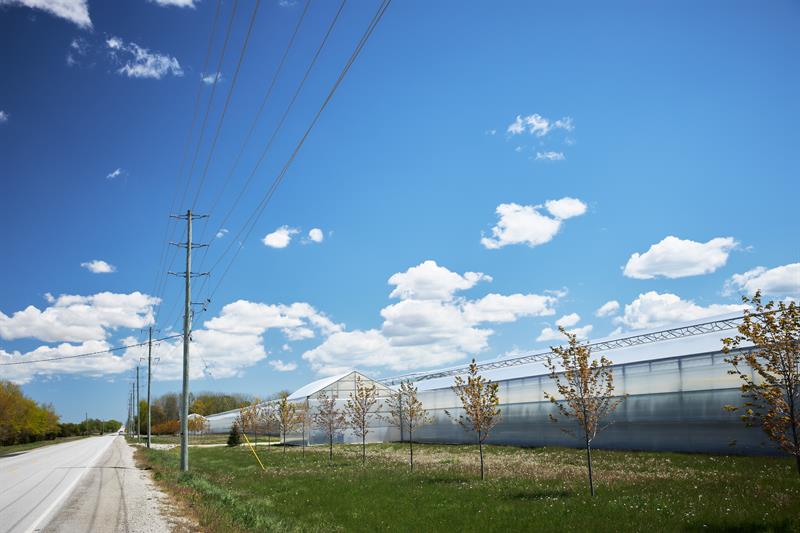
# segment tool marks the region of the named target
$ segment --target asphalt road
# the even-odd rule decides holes
[[[44,531],[81,531],[168,532],[175,528],[164,516],[164,497],[153,485],[146,473],[137,469],[133,463],[132,448],[126,444],[123,437],[110,435],[43,447],[12,457],[0,458],[0,533]]]

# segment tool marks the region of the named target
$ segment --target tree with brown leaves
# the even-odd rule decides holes
[[[487,380],[478,374],[478,367],[474,359],[469,366],[466,383],[461,376],[455,376],[455,384],[452,389],[458,397],[465,413],[456,417],[446,410],[445,413],[459,424],[466,431],[472,431],[476,433],[480,458],[480,478],[484,480],[484,467],[483,444],[488,437],[491,430],[500,420],[501,412],[499,405],[498,384]]]
[[[313,425],[324,432],[329,441],[329,461],[332,461],[333,440],[336,435],[340,434],[342,429],[345,425],[344,415],[336,408],[337,395],[333,395],[329,397],[324,393],[320,393],[318,400],[318,407],[312,416]]]
[[[306,433],[309,428],[310,430],[310,414],[308,400],[306,399],[300,404],[296,406],[296,425],[301,429],[302,437],[301,441],[302,451],[303,457],[306,445]]]
[[[279,428],[282,436],[283,450],[286,453],[286,435],[297,428],[296,404],[288,401],[288,395],[282,395],[278,404],[276,412]]]
[[[548,357],[546,363],[561,399],[545,391],[544,396],[552,402],[564,418],[576,420],[581,430],[579,434],[567,428],[562,428],[563,431],[583,440],[586,448],[590,494],[594,496],[592,457],[591,445],[596,435],[611,423],[607,419],[627,396],[615,396],[613,379],[612,362],[604,356],[599,359],[591,358],[591,351],[587,344],[583,344],[578,341],[577,336],[566,331],[563,327],[559,326],[559,330],[568,338],[567,346],[550,348],[555,357]],[[550,415],[552,421],[557,422],[556,418]]]
[[[742,419],[747,425],[759,424],[768,437],[782,450],[795,458],[797,469],[800,475],[800,307],[793,301],[776,303],[772,301],[762,305],[761,294],[759,290],[752,298],[743,297],[743,303],[752,305],[752,309],[745,310],[742,324],[738,328],[739,336],[723,339],[723,352],[731,356],[725,360],[734,366],[728,373],[739,376],[742,381],[741,389],[744,399]],[[741,408],[726,405],[727,410],[735,411]],[[754,347],[745,347],[751,343]]]
[[[238,426],[242,433],[246,434],[250,431],[252,431],[255,443],[257,443],[257,430],[259,419],[259,401],[256,397],[252,403],[239,409]]]
[[[276,408],[273,402],[269,401],[262,405],[259,411],[259,425],[263,428],[267,438],[267,451],[271,450],[271,439],[272,433],[278,429],[278,424],[276,414]]]
[[[369,424],[378,401],[376,387],[375,385],[366,385],[363,381],[360,376],[356,375],[355,382],[355,390],[350,394],[345,406],[345,415],[348,426],[353,429],[354,433],[362,439],[362,464],[365,463],[366,453],[366,437],[369,432]]]

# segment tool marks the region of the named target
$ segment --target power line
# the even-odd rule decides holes
[[[253,170],[248,177],[243,187],[217,229],[214,233],[219,232],[224,226],[249,188],[255,176],[256,172],[268,153],[277,135],[281,130],[286,119],[293,108],[295,103],[327,42],[346,4],[346,0],[342,1],[319,45],[292,97],[261,153]],[[205,249],[199,264],[203,265],[209,251]],[[238,157],[228,176],[230,177],[238,163]],[[205,287],[206,279],[201,286],[201,292]],[[302,17],[295,30],[295,35],[299,27]],[[255,126],[255,121],[251,127],[250,134]],[[287,47],[284,59],[290,48]],[[272,90],[271,84],[267,97]],[[262,107],[261,111],[266,100],[262,101]],[[310,0],[306,5],[310,5]]]
[[[104,350],[67,356],[63,356],[45,359],[41,359],[25,361],[19,361],[4,363],[0,363],[0,366],[7,366],[27,364],[31,364],[54,361],[87,357],[94,357],[108,353],[147,345],[149,342],[143,342],[139,343],[111,348]],[[182,334],[177,334],[152,340],[154,342],[158,342],[172,339],[182,337]]]
[[[392,0],[383,0],[355,48],[305,132],[297,143],[292,153],[281,170],[272,183],[259,204],[223,254],[211,268],[212,271],[219,264],[235,242],[239,241],[240,245],[213,290],[209,298],[213,298],[242,249],[242,243],[248,239],[276,190],[284,178],[288,170],[313,129],[318,122],[322,113],[333,97],[338,88],[377,26]],[[247,228],[244,239],[238,239]]]
[[[202,78],[198,82],[198,88],[195,99],[192,118],[183,151],[183,153],[179,167],[175,189],[170,208],[169,213],[174,211],[180,188],[179,184],[180,178],[183,174],[188,153],[199,110],[202,92],[205,84]],[[167,255],[169,248],[167,244],[169,241],[170,231],[172,228],[173,220],[168,218],[165,229],[162,250],[159,259],[153,290],[153,294],[159,294],[161,282],[162,273],[166,264]],[[220,11],[221,11],[222,0],[218,0],[209,37],[207,49],[203,65],[203,74],[206,73],[214,42],[218,25]],[[218,78],[216,75],[213,84],[216,84]]]

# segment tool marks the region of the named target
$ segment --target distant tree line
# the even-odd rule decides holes
[[[88,419],[78,423],[62,423],[52,405],[38,403],[24,395],[19,386],[9,381],[0,380],[0,445],[22,444],[42,440],[50,440],[60,437],[100,434],[104,432],[115,432],[121,427],[121,423],[115,420]]]
[[[201,392],[189,395],[189,414],[194,413],[204,416],[237,409],[251,404],[253,398],[249,395],[239,394],[229,394],[213,392]],[[151,401],[151,434],[174,434],[179,432],[180,424],[180,397],[178,393],[170,392],[162,395]],[[141,431],[146,434],[146,424],[147,404],[145,400],[140,401],[141,425]]]

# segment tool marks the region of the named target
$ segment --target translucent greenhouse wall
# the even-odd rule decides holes
[[[742,405],[739,377],[727,374],[731,367],[722,353],[716,352],[615,365],[613,369],[616,392],[630,395],[618,408],[611,420],[612,424],[598,435],[594,443],[597,448],[699,452],[764,454],[779,453],[769,444],[760,428],[747,428],[737,414],[726,411],[724,405]],[[530,446],[580,446],[576,438],[564,432],[561,428],[577,428],[559,418],[559,423],[550,422],[549,415],[558,416],[557,408],[544,397],[544,392],[558,395],[553,382],[547,374],[498,381],[502,413],[502,419],[489,436],[488,443]],[[458,399],[450,388],[420,391],[419,396],[434,422],[415,433],[415,442],[470,443],[475,441],[475,434],[467,433],[444,413],[446,409],[456,416],[462,413]]]

